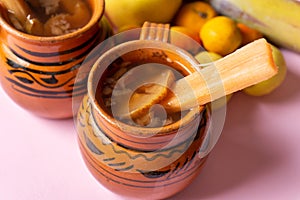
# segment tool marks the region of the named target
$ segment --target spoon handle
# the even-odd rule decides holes
[[[233,53],[215,62],[212,62],[210,66],[200,69],[196,72],[179,80],[175,83],[169,96],[165,98],[162,104],[169,111],[177,112],[177,111],[190,109],[198,105],[203,105],[224,96],[238,91],[255,84],[270,78],[277,73],[278,69],[273,60],[271,47],[265,39],[259,39],[239,49]]]
[[[0,4],[1,2],[7,9],[8,10],[13,13],[20,22],[20,23],[24,23],[28,20],[27,18],[32,12],[27,3],[23,0],[0,0]]]
[[[140,40],[155,40],[164,42],[168,42],[169,36],[170,25],[168,24],[161,24],[153,23],[146,21],[143,25],[140,36]]]

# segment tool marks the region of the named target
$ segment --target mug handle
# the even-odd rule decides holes
[[[147,22],[147,21],[143,24],[140,35],[140,40],[154,40],[158,41],[167,42],[169,41],[169,37],[170,25],[168,24],[162,24]]]
[[[154,40],[164,42],[171,42],[169,41],[170,33],[170,25],[168,24],[161,24],[148,22],[146,21],[143,25],[141,31],[139,40]],[[216,144],[222,132],[223,127],[224,123],[220,123],[214,124],[214,120],[210,120],[209,124],[207,128],[207,133],[204,138],[199,150],[199,157],[202,158],[206,157],[209,154]],[[225,119],[221,118],[217,116],[218,120],[224,122]],[[209,111],[212,116],[213,112],[214,111]]]

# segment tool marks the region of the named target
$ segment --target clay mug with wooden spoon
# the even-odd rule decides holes
[[[15,17],[19,18],[22,23],[22,19],[26,19],[28,8],[24,0],[10,1],[12,0],[1,0],[0,9],[0,78],[1,86],[10,98],[17,104],[28,111],[38,116],[55,119],[68,118],[73,116],[72,107],[72,99],[74,95],[81,99],[86,92],[86,85],[82,84],[74,87],[74,81],[81,64],[90,51],[98,44],[110,36],[110,32],[109,28],[102,19],[104,11],[104,0],[87,0],[86,2],[90,9],[90,20],[84,26],[66,34],[54,36],[41,36],[35,35],[18,30],[12,23],[9,13],[5,6],[21,8],[15,11]],[[10,7],[8,11],[12,12]],[[76,5],[76,1],[72,3]]]
[[[162,199],[167,198],[179,192],[189,185],[199,174],[211,149],[218,139],[219,134],[215,135],[212,130],[212,115],[206,104],[214,99],[207,101],[207,91],[209,91],[215,99],[221,96],[226,95],[239,89],[239,81],[245,78],[245,83],[242,87],[274,75],[276,71],[268,45],[263,40],[256,45],[258,54],[248,53],[248,48],[228,58],[224,59],[217,64],[215,69],[220,70],[219,77],[224,78],[223,94],[212,82],[204,80],[198,68],[199,64],[191,54],[184,50],[169,43],[169,26],[165,24],[156,24],[146,22],[141,30],[139,39],[126,42],[113,47],[101,55],[90,72],[88,80],[88,93],[82,101],[76,120],[79,146],[84,160],[89,170],[100,183],[110,190],[120,195],[143,199]],[[233,79],[232,73],[236,75],[236,71],[240,71],[241,77],[229,87],[226,78]],[[248,69],[251,81],[243,69],[248,65],[255,64],[255,58],[258,64]],[[182,103],[184,109],[178,110],[178,106]],[[258,80],[255,73],[260,73]],[[225,66],[229,66],[227,70],[223,71]],[[205,98],[200,97],[203,91]],[[213,78],[219,83],[219,79]],[[239,64],[243,67],[238,69]],[[177,92],[180,96],[176,98]],[[162,102],[161,106],[157,105]]]
[[[166,69],[173,69],[176,76],[181,77],[191,74],[195,71],[194,65],[198,64],[194,57],[189,54],[184,50],[169,43],[169,25],[146,23],[141,31],[139,39],[119,44],[106,51],[95,63],[89,75],[88,82],[88,93],[83,100],[77,116],[78,141],[83,158],[89,170],[100,183],[113,192],[124,196],[142,199],[163,199],[173,195],[184,189],[200,172],[208,156],[200,156],[202,144],[210,129],[210,115],[205,106],[199,106],[186,112],[180,112],[173,116],[161,115],[158,123],[146,126],[140,126],[134,122],[127,122],[117,118],[113,113],[113,107],[111,103],[113,90],[110,89],[125,74],[129,74],[140,65],[151,63],[161,66],[162,72]],[[140,77],[135,76],[126,85],[145,79],[151,75],[160,74],[160,68],[156,71],[152,68],[146,69],[142,67]],[[151,89],[159,90],[164,88],[155,87]],[[161,127],[160,122],[166,123]],[[173,118],[170,122],[168,117]]]

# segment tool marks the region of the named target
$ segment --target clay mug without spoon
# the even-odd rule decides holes
[[[114,104],[108,105],[106,100],[106,83],[114,82],[110,79],[123,70],[122,74],[127,73],[141,65],[149,63],[167,66],[179,72],[182,76],[189,75],[197,70],[193,67],[199,63],[186,51],[168,43],[169,31],[168,25],[146,23],[142,29],[140,40],[134,40],[117,45],[103,54],[93,66],[88,79],[88,94],[84,97],[77,116],[78,141],[83,158],[89,170],[100,183],[113,192],[125,196],[143,199],[162,199],[172,196],[187,187],[199,174],[207,158],[211,146],[208,144],[215,143],[210,141],[211,129],[211,113],[205,105],[196,107],[180,115],[178,119],[158,127],[143,127],[133,123],[129,123],[116,119],[112,108]],[[147,78],[147,71],[141,79]],[[130,68],[133,64],[136,67]]]
[[[13,101],[21,107],[34,114],[43,117],[55,119],[73,117],[72,106],[72,99],[77,95],[80,99],[86,92],[86,85],[82,84],[78,84],[74,88],[74,81],[77,73],[81,66],[81,64],[89,52],[98,44],[109,36],[110,32],[109,28],[102,19],[104,11],[104,0],[87,0],[92,12],[90,21],[83,27],[71,33],[59,36],[52,36],[47,37],[30,35],[16,30],[9,22],[6,9],[0,5],[0,11],[1,15],[0,22],[0,38],[1,40],[0,53],[1,58],[0,63],[0,81],[4,90]]]

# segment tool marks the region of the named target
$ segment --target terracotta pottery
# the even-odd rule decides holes
[[[206,106],[200,106],[189,111],[181,119],[163,127],[143,127],[126,124],[117,120],[108,112],[104,101],[98,94],[103,89],[102,85],[104,78],[103,72],[115,59],[120,58],[126,62],[159,63],[167,65],[179,71],[184,75],[192,74],[195,70],[194,66],[198,62],[185,51],[168,43],[168,26],[150,24],[150,31],[146,29],[142,30],[141,39],[124,43],[114,47],[103,54],[94,65],[90,73],[88,81],[88,94],[84,97],[78,113],[77,120],[78,141],[83,158],[88,168],[95,178],[104,186],[113,192],[123,196],[144,199],[163,199],[171,196],[181,191],[193,181],[200,172],[207,158],[207,154],[202,156],[201,151],[206,149],[207,139],[210,134],[211,115]]]
[[[56,119],[73,117],[72,106],[72,94],[75,99],[77,95],[80,98],[86,93],[86,85],[81,85],[77,84],[74,88],[74,80],[82,62],[90,51],[98,44],[109,36],[110,32],[109,28],[102,19],[104,11],[104,0],[88,0],[92,13],[91,21],[82,28],[72,33],[59,36],[47,37],[41,37],[28,34],[18,31],[8,23],[7,12],[1,5],[0,32],[1,43],[0,54],[0,80],[3,88],[11,99],[20,106],[36,115],[43,117]]]

